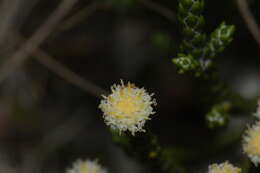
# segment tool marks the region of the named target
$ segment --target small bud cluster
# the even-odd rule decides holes
[[[235,30],[235,28],[234,26],[230,26],[226,25],[223,21],[223,23],[221,23],[219,27],[212,33],[210,37],[210,41],[208,42],[206,50],[207,52],[207,56],[211,58],[215,57],[217,54],[223,52],[224,48],[232,41],[232,36]]]
[[[179,73],[183,73],[191,71],[197,69],[197,68],[199,65],[199,63],[194,59],[193,59],[191,55],[179,54],[178,53],[178,58],[174,59],[173,60],[173,61],[179,69]]]
[[[228,122],[229,118],[228,111],[229,111],[231,107],[231,103],[229,102],[225,102],[218,104],[214,105],[210,111],[206,115],[206,120],[210,128],[214,128],[223,126]]]
[[[206,38],[206,36],[201,32],[203,27],[205,23],[204,18],[202,14],[204,7],[204,1],[202,0],[182,0],[179,2],[178,11],[178,19],[181,24],[183,28],[183,33],[185,37],[181,46],[181,51],[185,53],[196,54],[198,50],[199,49],[194,49],[195,47],[197,48],[201,47]]]

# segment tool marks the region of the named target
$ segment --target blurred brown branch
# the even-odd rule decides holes
[[[86,91],[94,96],[99,97],[103,94],[107,94],[107,92],[89,81],[84,79],[70,70],[40,49],[38,47],[47,37],[54,29],[57,24],[67,13],[76,1],[76,0],[72,1],[64,0],[57,9],[35,33],[15,54],[4,64],[0,70],[0,83],[11,73],[18,67],[23,64],[26,59],[32,54],[34,55],[39,62],[45,66],[50,70],[64,79]],[[66,20],[57,28],[56,33],[60,32],[71,29],[71,28],[79,23],[89,15],[99,9],[108,7],[108,5],[103,3],[94,3],[89,5],[70,17]],[[166,8],[148,0],[141,0],[139,1],[149,8],[159,13],[170,20],[175,21],[176,16],[172,11]],[[17,34],[15,34],[16,40],[21,43],[24,38]]]
[[[0,83],[2,82],[11,74],[21,65],[25,62],[25,61],[36,48],[45,40],[57,25],[64,17],[77,1],[78,0],[63,0],[59,5],[57,8],[46,20],[32,36],[29,40],[24,43],[21,48],[12,55],[7,61],[7,62],[0,67]]]
[[[41,31],[36,32],[33,40],[33,37],[26,43],[27,47],[24,47],[27,51],[27,56],[25,50],[19,52],[21,52],[15,56],[3,66],[6,67],[10,65],[12,70],[8,69],[1,71],[4,71],[6,75],[0,75],[0,82],[5,79],[5,76],[12,72],[15,68],[22,64],[30,55],[28,51],[29,48],[32,55],[33,54],[39,62],[45,66],[51,71],[71,83],[86,91],[96,97],[100,97],[102,94],[106,94],[106,91],[97,86],[89,81],[86,80],[76,74],[57,61],[46,53],[40,49],[38,47],[34,42],[38,42],[38,45],[46,38],[48,33],[50,33],[56,23],[58,23],[65,15],[73,5],[64,1],[63,7],[62,4],[53,15],[47,20],[47,24],[45,23],[39,30]],[[74,26],[80,22],[86,17],[96,11],[97,9],[105,7],[105,4],[94,3],[81,10],[77,13],[73,15],[62,23],[60,28],[58,28],[57,32],[60,32],[71,29]],[[17,42],[22,45],[26,40],[18,34],[13,32],[13,41]],[[41,34],[41,33],[45,33],[45,37]],[[57,18],[57,12],[59,15]]]
[[[34,53],[35,57],[41,64],[45,66],[51,71],[67,81],[82,89],[92,95],[99,98],[103,94],[107,95],[106,94],[107,92],[91,82],[82,78],[82,77],[73,72],[50,56],[41,50],[40,49],[36,49],[36,50]]]
[[[252,13],[251,13],[247,3],[247,0],[237,0],[237,3],[239,11],[242,17],[247,25],[247,26],[255,40],[258,44],[260,47],[260,29]]]
[[[40,63],[45,66],[51,71],[67,81],[80,88],[92,95],[99,98],[103,94],[107,94],[107,92],[101,88],[89,81],[84,79],[57,61],[52,57],[40,49],[36,47],[34,51],[32,53],[38,61]],[[25,39],[17,33],[13,33],[14,39],[13,37],[13,41],[18,42],[16,43],[22,44]]]

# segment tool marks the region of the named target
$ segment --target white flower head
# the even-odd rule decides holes
[[[103,96],[104,99],[100,103],[99,107],[103,112],[103,116],[105,123],[113,129],[119,130],[120,132],[129,131],[134,135],[137,131],[144,132],[146,131],[143,128],[146,121],[150,119],[150,115],[155,113],[152,106],[156,104],[156,100],[152,98],[153,94],[148,94],[144,88],[139,88],[129,82],[125,85],[121,79],[121,85],[116,85],[116,84],[111,87],[112,93],[107,96]]]
[[[68,169],[66,172],[67,173],[107,173],[107,170],[99,165],[97,162],[98,161],[84,160],[86,161],[78,160],[73,164],[73,167]]]
[[[258,106],[256,111],[253,115],[257,118],[260,119],[260,98],[258,101],[258,105],[257,103]]]
[[[256,122],[252,127],[248,127],[243,138],[243,150],[255,165],[256,167],[260,162],[260,122]]]
[[[234,166],[227,161],[226,162],[219,164],[213,164],[208,167],[208,173],[240,173],[241,171],[241,169]]]

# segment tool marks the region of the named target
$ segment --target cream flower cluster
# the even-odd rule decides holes
[[[219,164],[214,164],[210,165],[208,169],[208,173],[240,173],[241,171],[241,169],[234,166],[227,161],[226,162]]]
[[[103,116],[106,124],[112,128],[112,129],[116,129],[120,131],[120,132],[129,131],[134,135],[136,132],[140,131],[144,132],[143,127],[146,121],[150,119],[150,115],[155,113],[152,106],[156,104],[156,100],[152,98],[153,94],[148,94],[144,88],[139,88],[129,82],[125,85],[123,81],[121,81],[121,85],[114,85],[111,87],[112,93],[108,96],[103,96],[103,100],[101,100],[99,107],[103,112]]]
[[[256,122],[252,127],[248,127],[243,138],[243,150],[248,156],[251,160],[256,166],[260,163],[260,122]]]
[[[87,161],[77,160],[73,165],[73,167],[68,169],[66,172],[67,173],[107,173],[106,169],[105,169],[98,164],[97,161],[85,160]]]

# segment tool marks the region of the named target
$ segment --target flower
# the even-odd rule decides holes
[[[258,101],[258,106],[256,111],[253,115],[257,118],[260,119],[260,98]]]
[[[125,85],[121,79],[121,85],[116,85],[116,84],[111,87],[112,93],[108,96],[103,96],[103,100],[101,100],[99,107],[103,112],[103,116],[105,123],[113,129],[117,129],[120,133],[128,130],[134,135],[137,131],[144,132],[146,131],[143,128],[146,121],[150,119],[150,115],[155,113],[152,106],[156,104],[156,100],[152,98],[153,94],[148,94],[144,88],[138,88],[133,84],[129,82]]]
[[[241,171],[241,169],[236,167],[235,167],[227,161],[226,162],[219,164],[214,164],[210,165],[208,169],[208,173],[240,173]]]
[[[248,156],[251,160],[256,166],[260,163],[260,122],[256,122],[253,126],[248,128],[243,138],[243,150]]]
[[[86,161],[78,160],[73,164],[73,167],[68,169],[66,172],[67,173],[107,173],[106,169],[105,169],[98,164],[97,161],[85,160]]]

